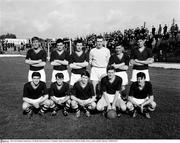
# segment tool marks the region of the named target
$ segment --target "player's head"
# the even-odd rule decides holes
[[[115,74],[115,70],[114,66],[108,66],[107,69],[107,75],[109,79],[110,79],[114,78]]]
[[[103,47],[103,37],[101,35],[96,37],[97,44],[97,48],[99,48]]]
[[[137,80],[138,84],[144,84],[146,77],[145,73],[141,72],[137,73]]]
[[[137,39],[137,43],[139,47],[143,47],[144,46],[146,41],[146,37],[145,36],[141,36]]]
[[[40,39],[38,37],[34,37],[30,40],[32,41],[32,46],[34,49],[38,49],[40,45]]]
[[[83,45],[83,41],[79,39],[78,38],[75,42],[76,47],[76,51],[82,51]]]
[[[87,83],[89,79],[90,75],[88,71],[85,71],[81,73],[81,82],[83,83]]]
[[[41,77],[41,74],[38,72],[33,72],[32,75],[32,82],[36,85],[38,85]]]
[[[57,84],[60,85],[63,83],[64,77],[63,73],[58,73],[55,75]]]
[[[121,45],[117,46],[116,45],[115,50],[117,54],[124,52],[124,47]]]
[[[56,46],[59,51],[62,51],[64,48],[64,43],[63,39],[57,39],[56,42]]]

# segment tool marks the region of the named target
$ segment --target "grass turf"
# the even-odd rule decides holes
[[[45,116],[45,119],[35,115],[30,119],[23,115],[21,107],[22,105],[22,92],[24,83],[28,81],[27,80],[28,66],[24,62],[24,58],[0,58],[0,130],[0,139],[180,139],[180,88],[180,70],[167,69],[157,68],[150,68],[150,75],[152,82],[154,91],[155,99],[157,103],[157,108],[151,115],[151,119],[147,119],[139,114],[136,118],[132,118],[128,115],[124,114],[119,118],[109,120],[103,117],[102,114],[95,114],[88,118],[83,114],[77,119],[73,113],[66,117],[65,118],[62,114],[60,110],[57,116],[53,117],[48,112]],[[48,63],[45,68],[47,76],[47,87],[49,87],[50,83],[52,68]],[[129,75],[131,75],[131,69],[128,70]]]

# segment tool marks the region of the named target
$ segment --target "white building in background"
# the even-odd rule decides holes
[[[21,43],[26,44],[30,43],[29,42],[29,40],[27,39],[13,39],[7,38],[3,40],[8,43],[14,43],[16,45],[21,45]]]

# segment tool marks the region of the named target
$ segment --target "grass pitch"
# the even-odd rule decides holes
[[[44,119],[35,114],[30,120],[22,114],[22,93],[24,83],[27,82],[27,75],[29,67],[24,63],[24,58],[20,57],[19,58],[0,58],[0,128],[0,139],[179,139],[180,137],[180,70],[167,69],[157,68],[150,68],[150,75],[153,86],[155,100],[157,103],[157,108],[151,115],[151,119],[147,119],[139,114],[136,118],[131,118],[128,114],[123,114],[120,118],[109,120],[103,117],[102,114],[94,114],[88,118],[83,114],[77,119],[73,113],[66,117],[62,115],[61,111],[59,111],[57,116],[53,117],[48,112],[45,116],[47,117]],[[50,83],[52,68],[48,62],[45,68],[46,73],[47,77],[47,87],[49,87]],[[131,69],[128,70],[129,75],[131,75]]]

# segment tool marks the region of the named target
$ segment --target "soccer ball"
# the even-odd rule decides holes
[[[111,109],[107,111],[106,117],[109,119],[113,119],[117,117],[117,114],[115,110]]]

